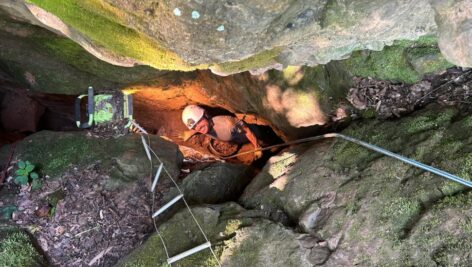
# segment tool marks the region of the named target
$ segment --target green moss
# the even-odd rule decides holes
[[[59,17],[67,24],[73,27],[99,45],[119,55],[129,57],[159,69],[170,70],[195,70],[197,66],[191,66],[185,62],[173,52],[146,36],[130,28],[125,27],[124,15],[122,11],[102,1],[94,0],[65,0],[60,2],[53,0],[28,0],[28,2],[35,4]],[[205,66],[198,66],[201,68]]]
[[[365,77],[371,77],[382,80],[389,80],[402,81],[410,83],[416,82],[420,80],[419,74],[408,66],[408,62],[403,54],[405,48],[401,47],[391,47],[387,47],[383,50],[379,52],[369,51],[358,51],[353,53],[350,58],[343,62],[353,75]]]
[[[16,148],[16,154],[19,159],[28,160],[38,166],[38,168],[44,175],[55,176],[68,169],[70,165],[79,166],[86,165],[100,160],[102,168],[115,168],[109,171],[110,175],[117,166],[116,162],[125,152],[131,154],[127,164],[138,167],[132,170],[121,170],[121,176],[130,176],[134,170],[134,175],[138,175],[141,168],[146,168],[147,166],[132,161],[138,161],[144,158],[144,154],[137,154],[136,148],[141,148],[139,139],[128,136],[116,139],[100,139],[87,136],[85,132],[59,132],[41,131],[23,140]]]
[[[206,242],[202,236],[196,224],[194,223],[187,210],[182,210],[176,214],[169,220],[161,225],[159,228],[160,233],[167,246],[169,255],[173,256]],[[242,224],[240,220],[231,220],[227,221],[220,218],[227,216],[226,212],[232,215],[236,206],[229,203],[219,211],[208,208],[196,207],[191,209],[199,222],[205,222],[202,226],[204,231],[210,240],[214,243],[216,239],[228,238],[224,235],[235,235],[230,231],[237,230]],[[158,235],[154,234],[141,246],[135,250],[121,262],[117,266],[166,266],[166,255],[161,241]],[[206,249],[176,262],[173,266],[186,266],[190,267],[197,266],[217,266],[216,261],[210,250]],[[212,247],[218,258],[221,254],[224,247],[218,245]]]
[[[380,219],[387,222],[392,232],[389,233],[392,238],[396,238],[400,237],[404,234],[403,230],[408,227],[411,222],[415,220],[420,213],[422,206],[420,202],[416,200],[410,198],[398,197],[385,204],[383,208],[380,213]]]
[[[361,117],[366,119],[370,119],[375,118],[377,113],[375,109],[373,108],[368,108],[370,109],[363,110],[361,114]]]
[[[334,158],[337,163],[342,166],[345,167],[357,166],[361,168],[368,162],[374,158],[373,152],[372,152],[365,148],[356,144],[350,143],[346,141],[339,141],[343,143],[336,143],[335,150],[335,156]],[[359,165],[362,161],[364,164]]]
[[[192,267],[196,266],[203,267],[211,267],[218,266],[218,262],[217,261],[209,249],[205,249],[207,250],[201,251],[199,252],[176,262],[173,266],[186,267]],[[214,251],[218,258],[221,256],[224,247],[218,246],[214,248]]]
[[[96,89],[115,88],[133,82],[146,81],[157,77],[162,72],[145,66],[141,66],[129,68],[115,66],[96,58],[80,46],[69,39],[59,36],[45,29],[29,24],[11,20],[7,18],[0,18],[0,38],[2,42],[0,46],[0,67],[13,78],[27,87],[39,92],[69,94],[79,94],[84,92],[88,86],[93,85]],[[15,29],[19,34],[13,33],[4,29]]]
[[[166,262],[167,257],[163,249],[161,241],[157,235],[152,235],[141,248],[132,252],[122,263],[117,265],[118,266],[128,267],[153,266],[168,266]]]
[[[471,206],[472,204],[472,192],[466,192],[468,193],[464,193],[445,197],[437,203],[434,207],[434,209],[438,211],[442,210],[446,208],[467,208]]]
[[[470,181],[472,180],[472,154],[470,153],[460,159],[461,163],[459,166],[460,166],[460,171],[459,169],[458,175],[463,178]]]
[[[31,38],[43,53],[46,53],[57,60],[63,62],[76,68],[77,70],[85,72],[98,77],[102,79],[123,84],[138,81],[146,80],[154,78],[160,73],[156,70],[146,66],[138,66],[130,68],[115,66],[107,63],[98,59],[89,53],[79,45],[69,39],[56,36],[52,34],[47,37],[35,37]]]
[[[2,227],[0,230],[0,266],[9,266],[13,267],[28,266],[40,266],[44,263],[42,257],[33,246],[29,237],[26,233],[21,232],[12,228],[9,230]]]
[[[416,72],[420,75],[429,74],[437,72],[455,66],[448,62],[442,55],[438,47],[418,47],[414,48],[408,50],[406,54],[407,59],[411,64]]]
[[[471,260],[470,251],[472,249],[471,240],[470,236],[460,237],[450,234],[443,236],[444,245],[437,250],[433,253],[432,258],[438,266],[468,266]]]
[[[372,77],[378,79],[399,81],[409,83],[414,83],[420,80],[424,74],[437,72],[453,66],[445,60],[437,46],[437,39],[433,36],[424,36],[415,41],[404,40],[394,42],[393,46],[387,46],[381,51],[357,51],[353,53],[350,58],[340,63],[354,75],[365,77]]]
[[[227,236],[229,236],[233,234],[244,225],[243,221],[238,219],[230,219],[232,220],[228,220],[226,227],[224,231],[224,235]]]
[[[236,62],[228,62],[214,65],[210,68],[220,73],[229,73],[227,74],[237,73],[254,69],[266,67],[275,63],[276,63],[275,59],[279,56],[281,49],[279,48],[272,48],[274,49],[264,51],[257,54],[246,59],[241,60]]]
[[[415,116],[414,118],[410,118],[405,120],[400,125],[401,129],[403,129],[409,134],[417,134],[421,132],[438,128],[449,124],[452,119],[457,115],[457,110],[453,109],[446,109],[441,112],[437,113],[434,111],[429,111],[425,112],[420,116]]]
[[[17,148],[18,157],[24,160],[29,160],[37,165],[41,172],[50,176],[54,176],[62,172],[70,165],[78,165],[88,163],[99,158],[104,155],[102,150],[98,149],[98,143],[97,139],[85,137],[85,134],[61,133],[57,133],[46,131],[42,131],[26,139]]]

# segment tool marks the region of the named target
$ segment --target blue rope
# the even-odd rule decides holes
[[[277,147],[285,146],[324,139],[329,138],[340,138],[345,140],[359,145],[377,152],[399,160],[403,162],[414,166],[424,170],[461,184],[472,188],[472,182],[457,176],[441,170],[422,163],[402,156],[389,151],[379,147],[345,135],[336,133],[330,133],[328,134],[320,135],[297,140],[291,141],[285,143],[266,147],[244,152],[234,155],[227,157],[222,157],[222,159],[227,159],[234,158],[240,155],[251,153],[253,153],[256,151],[262,151],[271,149]]]
[[[340,134],[334,133],[332,134],[328,134],[324,136],[329,137],[338,137],[347,141],[349,141],[388,156],[399,160],[406,163],[417,167],[432,173],[436,174],[445,178],[456,182],[469,187],[472,187],[472,182],[464,179],[457,176],[441,170],[422,163],[402,156],[389,151],[379,147],[359,140],[351,137]]]

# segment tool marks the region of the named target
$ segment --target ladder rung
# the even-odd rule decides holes
[[[209,242],[207,242],[203,244],[191,249],[177,255],[167,259],[168,264],[171,264],[181,259],[191,255],[207,248],[211,247],[211,243]]]
[[[152,182],[151,192],[154,192],[160,176],[160,174],[163,168],[163,164],[161,161],[161,164],[160,164],[155,176],[153,183]]]
[[[167,209],[183,197],[183,194],[180,194],[173,199],[162,207],[152,215],[152,218],[154,218],[156,217]]]
[[[151,161],[152,161],[150,152],[146,141],[143,135],[141,135],[142,142],[144,146],[146,154],[150,162]]]

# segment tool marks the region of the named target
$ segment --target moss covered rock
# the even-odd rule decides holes
[[[28,160],[37,166],[38,170],[44,175],[55,177],[73,166],[83,166],[88,164],[97,163],[99,167],[114,178],[116,182],[136,179],[149,173],[149,162],[145,153],[140,137],[136,135],[130,135],[124,136],[114,139],[104,139],[88,136],[86,132],[59,132],[41,131],[26,138],[16,145],[15,150],[15,158],[23,160]],[[182,160],[182,156],[176,145],[157,137],[151,136],[151,145],[164,164],[171,175],[177,176],[180,171],[179,167]],[[8,151],[8,147],[4,147],[2,151]],[[6,156],[9,153],[1,153]]]
[[[468,206],[470,195],[467,187],[348,142],[341,140],[327,140],[313,146],[305,151],[286,151],[291,154],[272,162],[251,183],[241,199],[246,207],[269,205],[282,209],[295,221],[302,221],[305,230],[327,241],[333,252],[325,264],[331,266],[342,266],[351,264],[400,266],[413,265],[465,265],[471,261],[468,228],[470,217]],[[462,115],[452,108],[431,107],[408,117],[393,121],[369,121],[352,125],[343,133],[457,175],[471,181],[471,154],[469,133],[472,127],[470,117]]]
[[[0,19],[0,37],[2,41],[0,45],[0,68],[26,87],[36,92],[67,94],[83,94],[90,85],[100,90],[107,89],[115,89],[129,83],[148,80],[160,76],[161,72],[148,67],[141,66],[129,68],[115,66],[100,60],[96,58],[70,39],[57,35],[45,29],[23,22],[10,19],[6,16]]]
[[[433,36],[425,36],[416,41],[398,41],[393,43],[393,45],[385,47],[382,51],[357,51],[352,54],[350,58],[339,62],[340,65],[352,74],[357,76],[368,77],[383,80],[390,80],[409,83],[414,83],[422,79],[425,74],[431,74],[453,66],[442,55],[437,45],[437,38]]]
[[[247,166],[238,164],[217,163],[209,166],[201,170],[194,171],[184,179],[181,185],[182,190],[188,201],[203,204],[203,203],[212,204],[222,203],[227,201],[236,200],[250,180],[251,176],[251,171]]]
[[[100,0],[67,0],[60,3],[52,0],[27,0],[16,4],[18,9],[23,9],[30,12],[29,19],[66,35],[83,46],[91,48],[98,57],[117,63],[128,61],[148,65],[159,69],[172,70],[189,70],[209,68],[218,73],[229,74],[259,68],[276,66],[325,64],[332,60],[345,59],[351,52],[365,49],[379,50],[396,40],[414,40],[427,34],[435,34],[437,29],[434,19],[434,11],[429,1],[392,1],[382,0],[361,2],[355,1],[334,2],[320,1],[308,4],[290,1],[281,1],[277,3],[243,2],[234,3],[218,2],[194,2],[182,1],[157,3],[152,1],[143,1],[131,4],[125,0],[104,1]]]
[[[245,210],[235,203],[228,203],[223,205],[211,206],[193,207],[192,210],[207,236],[212,242],[214,251],[219,259],[224,245],[224,241],[234,235],[236,230],[250,223],[247,219],[236,219],[235,216]],[[206,242],[192,218],[186,209],[174,215],[171,219],[164,223],[159,227],[159,231],[167,247],[168,252],[170,256],[176,255]],[[118,264],[118,266],[165,266],[167,258],[163,245],[158,235],[154,234],[140,247],[134,251]],[[216,261],[209,248],[184,259],[178,262],[178,266],[216,266]]]
[[[193,212],[213,245],[213,250],[222,266],[266,266],[270,264],[274,266],[312,266],[307,256],[313,249],[320,250],[314,239],[310,246],[303,246],[299,240],[303,236],[277,223],[261,219],[248,218],[246,211],[236,204],[230,202],[220,205],[193,207]],[[183,210],[161,225],[159,231],[166,245],[170,257],[204,243],[205,241],[187,210]],[[161,241],[158,235],[154,234],[141,246],[124,259],[118,266],[166,266],[166,255]],[[210,250],[206,249],[176,262],[174,266],[217,266],[217,262]]]
[[[29,235],[16,227],[0,223],[0,266],[7,266],[11,267],[22,266],[28,267],[33,266],[47,266],[47,262],[41,253],[33,243]]]
[[[142,63],[159,69],[172,70],[192,70],[197,68],[197,66],[192,66],[184,61],[176,54],[171,50],[167,48],[160,42],[133,28],[134,25],[128,25],[131,21],[129,16],[124,9],[113,5],[104,1],[99,1],[95,0],[87,1],[67,0],[60,3],[53,1],[44,1],[28,0],[27,2],[34,4],[58,17],[65,23],[71,26],[94,44],[105,48],[112,53],[130,58]]]

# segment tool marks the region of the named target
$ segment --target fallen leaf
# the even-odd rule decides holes
[[[49,210],[50,210],[49,206],[45,205],[46,206],[43,206],[39,208],[34,212],[36,216],[41,218],[46,217],[49,215]]]
[[[55,235],[58,236],[62,235],[65,231],[65,227],[61,226],[57,226],[59,227],[55,228]]]
[[[112,246],[108,248],[104,250],[103,250],[92,259],[88,264],[90,266],[91,266],[97,262],[99,260],[114,247]]]

